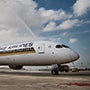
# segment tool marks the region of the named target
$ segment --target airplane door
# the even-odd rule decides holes
[[[42,43],[38,46],[38,53],[41,54],[45,53],[45,45],[46,44]]]

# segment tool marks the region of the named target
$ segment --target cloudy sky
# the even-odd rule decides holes
[[[90,66],[90,0],[0,0],[0,46],[2,45],[6,45],[16,43],[28,41],[32,40],[36,40],[40,39],[56,41],[68,45],[72,48],[74,49],[80,54],[81,58],[76,62],[74,63],[78,66],[82,66],[82,62],[83,64],[83,66],[88,67]]]

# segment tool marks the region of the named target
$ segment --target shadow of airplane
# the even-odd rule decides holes
[[[0,75],[6,74],[7,75],[16,75],[29,76],[35,76],[42,77],[40,76],[44,77],[47,76],[45,77],[50,76],[58,76],[56,77],[65,76],[90,76],[90,71],[74,72],[59,72],[59,75],[51,75],[50,71],[30,71],[30,72],[26,70],[18,70],[20,71],[12,70],[0,70]]]

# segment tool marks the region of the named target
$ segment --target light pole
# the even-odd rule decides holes
[[[74,69],[75,67],[74,62],[72,62],[73,66]]]
[[[82,69],[84,69],[84,65],[82,61],[81,64]]]
[[[90,63],[88,63],[89,65],[89,70],[90,68]]]

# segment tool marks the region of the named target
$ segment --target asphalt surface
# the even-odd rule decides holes
[[[55,76],[51,75],[50,71],[34,71],[26,70],[22,70],[16,71],[18,70],[4,69],[0,69],[0,90],[76,90],[74,89],[79,90],[90,90],[90,71],[75,72],[71,72],[65,73],[66,72],[60,73],[58,73],[60,74]]]

